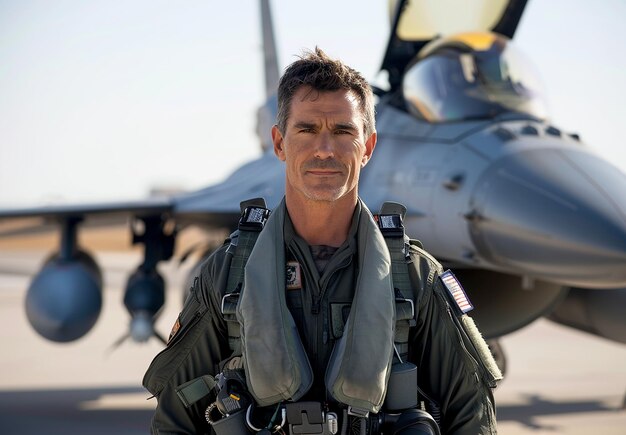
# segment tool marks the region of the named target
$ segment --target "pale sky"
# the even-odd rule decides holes
[[[259,156],[260,150],[254,131],[256,109],[264,100],[258,0],[244,0],[239,2],[148,0],[0,0],[0,206],[26,206],[57,202],[76,202],[143,198],[152,186],[176,186],[187,189],[199,189],[222,179],[242,163]],[[622,129],[626,124],[626,0],[530,0],[515,38],[516,45],[533,61],[544,82],[554,125],[566,131],[579,133],[584,142],[626,171],[626,142]],[[385,1],[340,0],[307,2],[271,0],[281,70],[304,49],[317,45],[374,79],[378,70],[387,41],[389,25]]]

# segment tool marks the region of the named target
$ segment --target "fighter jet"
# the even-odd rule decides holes
[[[484,1],[467,20],[452,20],[446,8],[449,2],[390,1],[391,32],[380,70],[388,76],[388,86],[376,88],[378,144],[375,155],[360,177],[360,194],[370,209],[376,212],[385,201],[396,201],[408,207],[404,222],[407,233],[421,240],[426,249],[459,276],[476,308],[473,315],[487,339],[495,340],[544,316],[565,325],[619,342],[626,343],[626,320],[622,314],[626,299],[626,201],[626,175],[587,148],[577,135],[568,133],[549,122],[537,79],[512,41],[527,0]],[[131,316],[129,335],[136,341],[144,341],[155,334],[153,323],[164,302],[164,283],[155,266],[172,257],[178,231],[190,225],[234,230],[240,215],[239,201],[263,196],[271,209],[278,204],[284,193],[284,166],[274,155],[271,144],[262,141],[263,155],[239,168],[223,182],[195,192],[138,202],[53,207],[0,211],[0,220],[39,215],[58,224],[62,234],[59,252],[49,258],[28,289],[26,308],[30,323],[43,337],[61,342],[79,339],[93,327],[101,307],[101,281],[95,260],[77,245],[77,233],[83,224],[102,217],[132,216],[133,242],[145,246],[144,261],[127,281],[124,302]],[[259,131],[269,131],[276,112],[277,59],[268,0],[261,0],[267,101],[259,112]]]

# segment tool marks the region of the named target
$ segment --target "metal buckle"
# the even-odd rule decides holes
[[[249,429],[255,432],[261,432],[265,428],[258,428],[252,423],[251,416],[253,410],[253,406],[252,404],[248,406],[246,413],[246,423]],[[271,432],[276,433],[284,427],[287,422],[287,412],[284,406],[281,406],[281,423],[273,426]]]
[[[411,308],[411,319],[414,319],[415,317],[415,312],[414,303],[412,299],[408,298],[399,298],[397,297],[395,298],[396,302],[400,301],[409,303]]]
[[[221,313],[224,314],[228,314],[224,312],[225,302],[226,304],[226,298],[232,297],[236,297],[238,299],[240,295],[240,292],[230,292],[232,293],[227,293],[222,297],[221,304]]]

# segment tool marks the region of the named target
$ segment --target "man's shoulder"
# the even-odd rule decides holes
[[[223,266],[227,259],[228,254],[227,253],[228,249],[231,244],[231,237],[229,237],[224,240],[223,244],[212,251],[211,253],[202,263],[199,270],[199,277],[205,289],[209,288],[213,290],[216,286],[214,284],[218,277],[218,274],[223,270]]]
[[[422,243],[418,240],[413,239],[409,239],[408,242],[409,251],[409,255],[414,262],[422,266],[425,266],[437,273],[443,273],[443,267],[438,260],[423,247]]]

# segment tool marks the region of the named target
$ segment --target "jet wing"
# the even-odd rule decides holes
[[[82,217],[86,215],[101,214],[119,214],[150,215],[168,212],[172,209],[172,200],[164,198],[156,198],[137,201],[102,203],[78,204],[56,205],[26,208],[10,209],[0,210],[0,220],[30,217],[36,216],[46,218],[59,218]]]
[[[280,161],[270,151],[265,153],[258,159],[250,162],[237,170],[223,182],[197,191],[165,197],[123,202],[107,202],[87,204],[69,204],[16,209],[0,209],[0,238],[48,231],[69,220],[84,221],[81,225],[96,226],[119,223],[131,217],[140,219],[154,217],[173,218],[180,227],[194,224],[209,228],[235,228],[240,214],[239,202],[256,197],[263,196],[271,208],[276,208],[284,193],[284,168]],[[19,219],[26,224],[13,224]]]
[[[438,37],[465,31],[493,31],[512,39],[528,0],[479,0],[468,2],[461,2],[457,0],[440,0],[436,1],[424,0],[391,0],[389,4],[391,21],[391,31],[386,51],[382,62],[381,69],[387,71],[392,89],[400,84],[403,72],[410,60],[429,42]]]
[[[129,216],[135,217],[158,216],[171,213],[173,207],[172,200],[165,198],[156,198],[137,201],[92,203],[88,204],[70,204],[43,206],[26,208],[6,209],[0,210],[0,238],[12,237],[46,232],[58,229],[59,224],[69,220],[81,221],[89,217],[89,226],[114,225],[126,221]]]
[[[103,227],[117,225],[127,222],[129,218],[136,219],[153,218],[158,217],[163,220],[173,219],[181,226],[196,224],[206,228],[232,228],[236,226],[239,213],[239,200],[230,195],[230,206],[225,206],[227,198],[214,197],[217,192],[209,188],[202,191],[165,198],[160,198],[123,202],[111,202],[59,205],[0,210],[0,239],[58,231],[59,225],[69,221],[81,222],[81,227]]]

